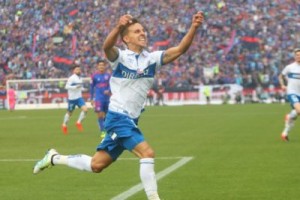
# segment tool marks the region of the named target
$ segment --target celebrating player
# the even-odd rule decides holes
[[[63,133],[66,134],[68,133],[67,125],[72,114],[76,107],[77,106],[82,109],[81,110],[81,111],[78,119],[76,123],[77,128],[79,131],[83,131],[82,122],[81,124],[82,121],[85,117],[87,113],[88,109],[82,96],[83,82],[81,76],[80,78],[81,71],[80,66],[75,64],[73,67],[73,73],[68,79],[65,87],[68,91],[68,108],[63,120],[62,129]]]
[[[198,12],[193,16],[190,28],[177,46],[169,48],[164,51],[159,51],[149,52],[146,50],[147,44],[147,34],[144,26],[129,14],[121,16],[117,25],[111,31],[105,40],[103,46],[106,55],[112,67],[113,71],[110,81],[111,91],[112,95],[110,99],[109,108],[105,121],[105,126],[107,133],[105,137],[98,146],[96,152],[93,157],[85,155],[70,156],[60,155],[55,149],[50,149],[46,154],[42,160],[38,161],[34,167],[33,173],[37,173],[52,165],[58,165],[60,164],[87,171],[99,173],[115,161],[121,155],[124,150],[128,150],[140,159],[140,176],[144,189],[149,200],[160,200],[157,189],[157,183],[154,170],[154,151],[147,141],[146,142],[142,133],[138,126],[138,120],[147,97],[147,93],[152,86],[154,80],[155,72],[164,65],[173,61],[187,51],[190,46],[197,31],[204,19],[202,13]],[[127,50],[122,50],[115,46],[120,36],[127,47]]]
[[[284,68],[279,76],[279,80],[282,90],[286,90],[287,96],[288,99],[292,108],[292,109],[285,117],[285,126],[283,131],[281,135],[281,137],[284,141],[288,141],[288,134],[294,124],[294,122],[299,114],[300,114],[300,49],[295,49],[294,52],[294,57],[295,61]],[[287,87],[285,84],[285,79],[287,82]]]
[[[101,138],[105,138],[104,137],[106,133],[104,127],[104,122],[105,116],[108,110],[108,107],[110,95],[110,88],[109,86],[110,74],[106,72],[106,64],[104,60],[100,60],[97,65],[97,72],[91,76],[91,84],[90,93],[91,103],[94,108],[94,110],[97,114],[98,124],[101,134]]]

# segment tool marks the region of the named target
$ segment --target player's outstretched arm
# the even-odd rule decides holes
[[[118,51],[115,45],[118,39],[118,37],[122,29],[126,24],[130,23],[130,21],[132,18],[132,16],[128,14],[121,16],[118,23],[112,30],[108,35],[105,40],[102,47],[105,53],[108,60],[113,61],[118,58]]]
[[[197,30],[203,22],[204,21],[204,17],[202,12],[199,12],[194,15],[193,16],[192,23],[190,28],[186,35],[185,35],[181,41],[178,46],[172,47],[166,50],[164,54],[163,60],[163,64],[165,64],[169,63],[173,61],[181,55],[185,53],[188,49],[192,43],[192,42]]]

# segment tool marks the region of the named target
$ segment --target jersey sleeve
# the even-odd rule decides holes
[[[164,51],[155,51],[151,53],[152,60],[153,59],[154,59],[156,64],[157,64],[156,67],[158,69],[160,69],[163,65],[163,59]]]

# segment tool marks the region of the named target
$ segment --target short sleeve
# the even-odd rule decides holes
[[[161,68],[162,64],[163,66],[163,59],[164,51],[155,51],[151,53],[152,60],[153,59],[154,59],[157,65],[157,67],[158,69]]]

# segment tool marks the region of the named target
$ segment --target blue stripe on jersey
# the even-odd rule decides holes
[[[113,77],[122,78],[130,79],[147,78],[153,78],[155,74],[156,63],[150,65],[142,71],[135,70],[131,70],[121,63],[119,63],[112,75]]]
[[[300,79],[300,73],[288,73],[288,78],[296,79]]]

